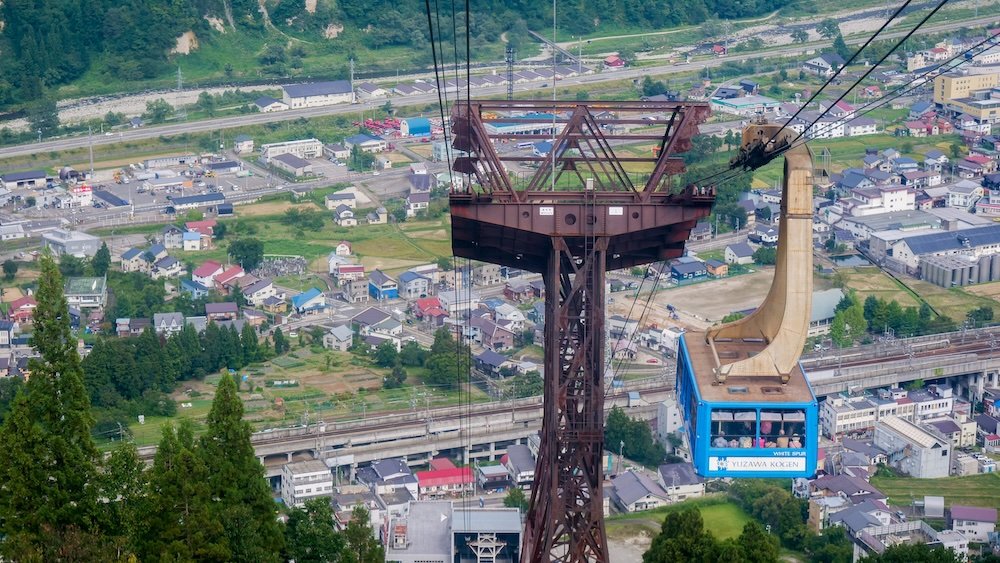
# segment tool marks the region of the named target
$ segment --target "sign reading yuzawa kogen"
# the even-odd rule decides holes
[[[709,456],[709,471],[727,471],[731,472],[750,471],[800,472],[806,469],[806,457],[729,457]]]

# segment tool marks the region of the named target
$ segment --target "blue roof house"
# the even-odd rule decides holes
[[[291,300],[294,310],[300,314],[305,314],[325,310],[327,306],[325,295],[319,289],[314,287],[298,295],[294,296]]]
[[[395,299],[399,297],[398,285],[396,281],[385,274],[380,270],[376,269],[369,275],[369,295],[373,298],[378,300],[389,299]]]
[[[190,280],[181,280],[181,292],[189,294],[192,300],[196,300],[202,298],[207,297],[210,291],[210,289],[204,285],[196,281]]]
[[[690,261],[692,262],[677,263],[671,264],[671,276],[674,282],[678,284],[695,280],[695,279],[707,276],[707,269],[704,262],[697,261]]]

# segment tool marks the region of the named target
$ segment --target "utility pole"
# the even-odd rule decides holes
[[[508,44],[505,50],[505,58],[507,74],[507,100],[509,101],[513,100],[513,87],[514,83],[513,74],[513,69],[515,53],[514,47]]]
[[[92,127],[88,125],[88,138],[89,152],[90,170],[90,174],[92,181],[94,176],[94,161],[93,154],[92,131]]]
[[[354,92],[354,83],[355,65],[354,60],[352,57],[350,60],[350,84],[352,92]],[[398,80],[398,73],[397,75],[397,82]]]
[[[183,77],[180,65],[178,63],[177,72],[177,99],[176,116],[183,120],[186,119],[186,110],[183,109],[182,99],[183,83]]]

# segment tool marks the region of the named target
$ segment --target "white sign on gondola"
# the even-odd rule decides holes
[[[802,457],[737,457],[709,456],[709,471],[739,472],[745,471],[801,472],[806,470],[806,459]]]
[[[540,206],[539,209],[539,216],[550,216],[554,215],[554,207],[550,206]]]

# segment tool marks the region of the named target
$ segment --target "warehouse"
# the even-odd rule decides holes
[[[400,126],[401,135],[404,137],[415,137],[430,136],[431,132],[431,124],[429,119],[420,117],[422,118],[411,118],[402,120]]]
[[[983,255],[978,258],[963,255],[949,256],[932,256],[921,259],[920,264],[921,279],[946,288],[957,286],[963,286],[994,281],[1000,281],[1000,254]]]
[[[210,193],[206,194],[182,197],[167,197],[171,204],[168,208],[168,213],[171,208],[176,212],[188,209],[203,208],[211,208],[223,204],[225,201],[224,195],[220,193]]]
[[[963,255],[977,260],[981,257],[1000,253],[1000,225],[994,224],[986,226],[959,230],[946,230],[900,238],[887,249],[887,254],[905,266],[907,273],[917,275],[921,262],[933,256]]]
[[[281,154],[291,154],[303,159],[321,158],[323,153],[323,143],[316,139],[306,139],[265,144],[261,146],[262,159],[266,162]]]
[[[290,85],[283,86],[283,102],[293,109],[298,108],[314,107],[345,103],[354,103],[355,97],[350,81],[344,80],[330,81]]]

